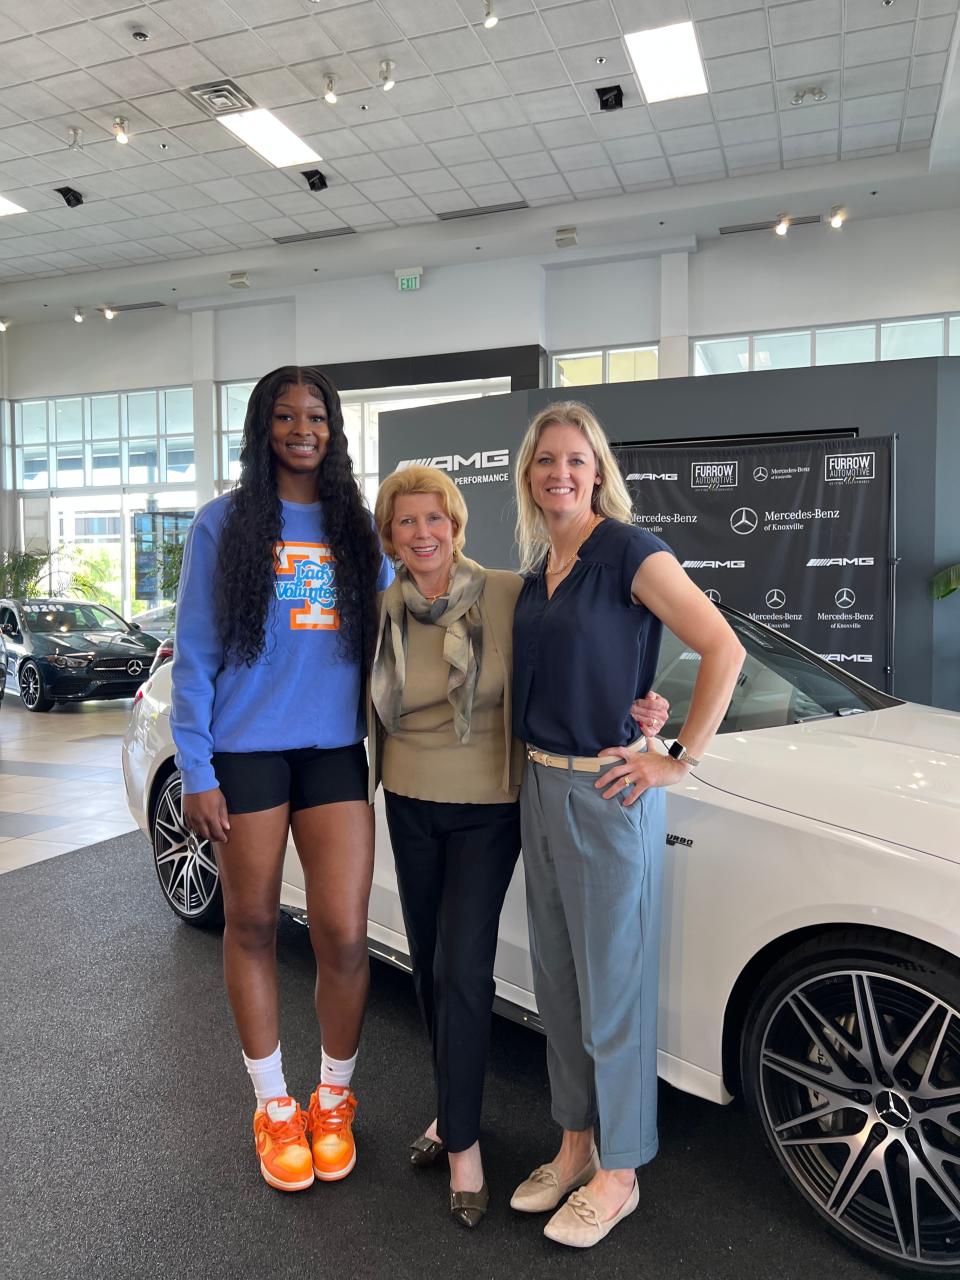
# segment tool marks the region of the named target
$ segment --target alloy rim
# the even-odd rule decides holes
[[[219,881],[218,870],[208,841],[198,839],[185,825],[182,813],[182,789],[180,776],[176,775],[167,783],[158,801],[153,830],[154,858],[162,890],[170,903],[182,914],[189,917],[199,917],[209,906],[216,892]]]
[[[783,999],[765,1029],[761,1050],[760,1092],[766,1126],[782,1164],[807,1197],[853,1239],[898,1260],[931,1269],[955,1268],[960,1260],[960,1013],[946,1002],[915,985],[885,974],[858,969],[832,972],[799,984]]]
[[[21,698],[25,705],[30,708],[34,707],[40,699],[40,678],[39,673],[32,665],[28,665],[22,672],[20,678]]]

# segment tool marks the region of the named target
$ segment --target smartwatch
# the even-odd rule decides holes
[[[702,761],[698,758],[693,757],[679,741],[675,740],[668,749],[668,753],[671,757],[692,767],[698,766]]]

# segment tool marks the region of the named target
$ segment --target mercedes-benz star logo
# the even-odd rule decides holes
[[[856,600],[855,594],[850,588],[844,587],[837,591],[835,595],[835,602],[838,607],[845,610],[850,608],[855,604]]]
[[[730,524],[733,531],[738,534],[743,535],[749,534],[756,530],[758,523],[758,516],[756,511],[748,507],[742,507],[735,510],[730,518]]]
[[[785,606],[786,600],[785,593],[779,589],[773,589],[767,592],[765,599],[768,607],[774,609],[781,609]]]
[[[134,659],[127,663],[127,672],[132,676],[137,676],[141,675],[144,669],[144,663],[139,659]]]
[[[769,475],[767,468],[762,466],[757,466],[753,472],[753,477],[755,481],[762,482],[767,480]]]
[[[718,590],[711,588],[707,588],[704,593],[709,600],[716,604],[717,603],[721,602],[721,595]]]
[[[908,1124],[911,1118],[911,1109],[908,1102],[899,1094],[889,1090],[885,1090],[878,1094],[876,1100],[877,1114],[882,1121],[891,1127],[902,1128]]]

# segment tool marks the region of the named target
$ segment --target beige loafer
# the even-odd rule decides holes
[[[598,1172],[599,1164],[595,1148],[587,1162],[570,1180],[560,1180],[556,1163],[552,1162],[540,1166],[516,1188],[510,1202],[512,1208],[521,1212],[538,1213],[553,1210],[569,1192],[582,1186]]]
[[[605,1221],[601,1220],[601,1210],[585,1190],[575,1190],[544,1227],[544,1235],[555,1242],[577,1248],[590,1248],[604,1238],[624,1218],[633,1212],[639,1205],[639,1188],[635,1181],[633,1188],[622,1207],[614,1217]]]

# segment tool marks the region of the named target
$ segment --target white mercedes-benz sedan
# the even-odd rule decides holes
[[[767,627],[726,610],[748,656],[719,734],[701,764],[669,793],[658,1070],[674,1086],[722,1104],[741,1094],[787,1178],[831,1228],[876,1259],[918,1275],[960,1273],[960,714],[901,702],[870,687]],[[131,811],[149,838],[161,890],[173,912],[194,925],[222,920],[217,868],[209,848],[184,828],[169,720],[171,667],[167,664],[142,687],[124,744],[123,767]],[[503,913],[496,970],[499,1009],[536,1026],[522,879],[516,875]],[[376,866],[368,930],[372,953],[404,966],[406,944],[386,825],[378,798]],[[666,634],[655,688],[672,703],[665,738],[677,733],[687,709],[699,659]],[[306,906],[301,869],[291,845],[283,872],[282,905],[302,917]]]

